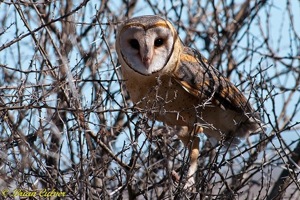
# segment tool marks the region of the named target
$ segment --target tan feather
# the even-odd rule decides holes
[[[241,91],[236,88],[233,84],[218,71],[214,67],[207,63],[207,60],[198,52],[192,48],[184,47],[182,54],[180,56],[180,61],[172,74],[176,81],[188,92],[204,101],[210,99],[213,104],[220,107],[225,110],[230,109],[242,113],[249,113],[254,112],[250,104]]]

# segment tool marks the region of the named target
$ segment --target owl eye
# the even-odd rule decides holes
[[[155,38],[154,45],[155,47],[159,47],[163,45],[164,44],[164,40],[161,38],[157,38],[156,40]]]
[[[133,39],[129,40],[129,42],[130,46],[134,49],[139,50],[140,46],[138,40],[134,39]]]

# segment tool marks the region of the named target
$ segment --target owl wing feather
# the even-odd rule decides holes
[[[203,102],[209,100],[213,104],[219,106],[224,110],[228,109],[233,110],[239,113],[253,113],[253,109],[245,97],[240,90],[239,90],[226,78],[215,68],[208,64],[207,60],[197,51],[193,49],[188,47],[184,47],[182,53],[180,57],[180,61],[177,66],[173,74],[174,79],[189,93],[199,98]]]

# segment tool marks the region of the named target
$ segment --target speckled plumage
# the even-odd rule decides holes
[[[138,107],[146,111],[150,111],[148,116],[154,120],[158,120],[170,126],[179,127],[183,127],[179,132],[179,137],[187,146],[192,135],[199,131],[203,131],[208,137],[212,137],[218,140],[224,139],[230,141],[231,139],[235,142],[260,128],[260,123],[258,117],[245,97],[234,85],[212,66],[208,64],[206,60],[200,53],[193,49],[184,46],[179,38],[175,29],[169,21],[157,16],[144,16],[131,19],[123,23],[118,30],[116,45],[119,60],[121,64],[121,69],[125,84],[132,100]],[[190,168],[188,174],[191,178],[197,168],[197,160],[199,153],[199,138],[195,137],[191,149],[191,155]],[[192,178],[188,181],[193,182]]]

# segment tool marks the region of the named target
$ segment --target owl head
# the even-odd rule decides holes
[[[168,21],[158,16],[152,15],[148,15],[150,16],[145,16],[133,18],[126,21],[118,28],[117,38],[116,43],[116,47],[119,59],[123,67],[128,67],[138,73],[142,75],[150,75],[160,71],[170,64],[169,61],[172,60],[171,58],[174,53],[174,45],[176,45],[177,37],[177,33],[172,24]]]

